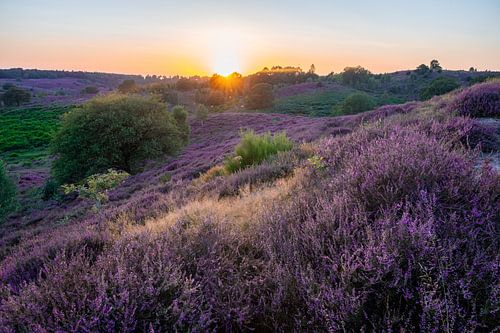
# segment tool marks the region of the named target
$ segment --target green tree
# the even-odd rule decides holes
[[[268,108],[273,106],[274,97],[273,92],[273,85],[266,83],[260,83],[251,87],[246,99],[245,103],[246,109],[261,109]]]
[[[189,139],[190,130],[188,118],[188,113],[183,106],[179,105],[177,105],[173,107],[172,112],[175,122],[180,133],[180,137],[184,145],[188,143]]]
[[[370,110],[376,105],[371,98],[367,95],[363,93],[355,93],[348,96],[343,102],[341,106],[342,114],[354,114]]]
[[[151,84],[145,88],[146,91],[152,94],[158,95],[161,100],[172,105],[176,105],[180,102],[179,101],[178,93],[168,84],[160,82],[156,82]]]
[[[456,79],[447,77],[442,77],[435,79],[427,86],[422,89],[420,93],[420,99],[425,100],[432,98],[433,96],[440,95],[444,94],[456,89],[460,86]]]
[[[360,66],[355,67],[346,67],[341,75],[341,77],[343,84],[355,87],[359,87],[368,82],[371,75],[370,71]]]
[[[6,216],[15,209],[16,203],[16,189],[14,184],[7,174],[5,168],[4,164],[0,159],[0,223],[3,222]]]
[[[442,72],[442,68],[438,61],[439,60],[432,60],[430,63],[430,70],[433,71],[438,71],[436,72],[440,73]]]
[[[15,105],[20,106],[21,104],[30,102],[31,98],[31,97],[30,93],[23,89],[13,86],[12,86],[1,96],[2,100],[6,106],[13,106]]]
[[[415,71],[417,74],[422,75],[428,74],[430,71],[429,67],[426,65],[424,64],[422,64],[418,66]]]
[[[195,89],[198,87],[198,82],[193,78],[180,78],[176,83],[176,89],[180,91],[187,91]]]
[[[200,121],[202,125],[208,116],[209,112],[207,107],[205,105],[201,104],[198,104],[195,111],[195,115],[196,119]]]
[[[137,86],[134,80],[130,79],[126,79],[128,80],[124,80],[118,87],[118,91],[121,93],[131,93],[136,91],[137,90]]]
[[[106,96],[97,97],[89,101],[79,108],[75,109],[64,116],[61,127],[54,139],[51,146],[51,150],[58,158],[53,164],[53,175],[59,183],[74,183],[84,178],[94,174],[102,173],[110,168],[121,170],[131,173],[146,159],[172,154],[178,151],[186,141],[185,127],[181,130],[177,124],[182,123],[181,119],[175,119],[173,113],[168,112],[167,107],[155,98],[132,95],[125,95],[115,94]]]

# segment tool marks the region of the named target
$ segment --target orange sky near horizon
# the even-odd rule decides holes
[[[246,4],[221,0],[199,2],[187,0],[182,3],[167,1],[145,0],[141,2],[111,0],[107,1],[88,0],[83,3],[58,0],[49,0],[43,3],[31,0],[0,3],[0,68],[22,67],[30,68],[93,71],[136,74],[179,75],[189,76],[194,75],[228,74],[234,71],[247,75],[272,65],[298,66],[305,70],[313,63],[319,74],[342,71],[343,67],[360,65],[375,73],[411,69],[437,58],[445,69],[467,69],[472,66],[482,70],[500,70],[500,23],[496,19],[500,13],[500,5],[496,1],[479,0],[472,5],[466,1],[444,1],[437,4],[429,0],[417,3],[391,0],[373,2],[357,0],[350,2],[312,0],[308,6],[294,0],[269,4],[259,0]],[[434,11],[426,11],[426,1],[433,5]]]

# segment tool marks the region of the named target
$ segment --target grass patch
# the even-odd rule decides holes
[[[269,111],[273,112],[293,115],[310,116],[314,117],[329,116],[331,115],[332,106],[336,105],[344,100],[351,92],[350,90],[339,92],[334,92],[330,91],[326,92],[321,92],[310,94],[301,94],[276,100],[274,107]]]
[[[332,110],[339,107],[347,97],[356,92],[360,92],[359,90],[353,89],[348,89],[341,91],[330,91],[307,94],[302,94],[283,98],[276,100],[273,108],[266,110],[269,112],[303,116],[318,117],[331,116],[333,115]],[[377,106],[389,104],[397,104],[406,102],[407,100],[403,97],[399,95],[389,94],[381,94],[367,93],[363,92],[367,95],[371,97]]]
[[[8,109],[4,111],[0,111],[0,157],[8,163],[15,163],[29,161],[34,161],[46,157],[47,153],[47,149],[52,137],[59,127],[61,115],[71,110],[72,106],[57,106],[45,107],[39,106],[37,107]]]

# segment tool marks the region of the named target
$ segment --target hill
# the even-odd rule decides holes
[[[438,330],[491,330],[495,327],[498,245],[496,226],[499,216],[500,175],[495,161],[499,152],[500,127],[497,120],[482,117],[485,109],[498,120],[500,87],[496,80],[425,101],[379,107],[375,110],[348,116],[318,118],[256,113],[213,113],[205,120],[191,120],[191,143],[181,154],[163,161],[156,161],[109,192],[109,202],[97,210],[87,198],[68,198],[10,220],[1,230],[1,262],[0,325],[6,329],[26,331],[46,330],[81,331],[287,331]],[[295,142],[293,150],[229,175],[211,176],[209,169],[221,164],[239,141],[239,131],[250,127],[258,133],[284,131]],[[494,91],[487,101],[481,98],[483,91]],[[281,92],[285,98],[293,94]]]

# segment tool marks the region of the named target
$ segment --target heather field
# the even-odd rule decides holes
[[[358,331],[487,332],[498,330],[499,298],[500,144],[500,83],[497,79],[469,86],[465,78],[458,89],[420,102],[395,90],[390,97],[368,92],[375,102],[371,111],[332,117],[314,101],[331,107],[359,89],[335,83],[298,83],[274,88],[274,106],[261,112],[234,112],[234,97],[227,111],[192,107],[171,109],[168,121],[179,126],[175,133],[182,138],[189,123],[189,143],[130,168],[121,180],[95,197],[88,188],[63,192],[56,188],[48,195],[47,184],[51,159],[44,158],[46,172],[27,186],[35,191],[25,207],[11,214],[0,228],[0,331],[11,332],[301,332],[305,331],[324,332]],[[113,113],[118,120],[120,108],[108,107],[107,103],[151,103],[151,108],[163,105],[144,96],[111,95],[83,105],[85,112],[72,110],[64,120],[59,134],[51,136],[57,144],[74,144],[60,133],[69,133],[71,118],[77,131],[83,131],[78,116]],[[247,147],[242,144],[248,129],[253,135],[272,147],[272,138],[264,133],[286,133],[284,148],[271,153],[250,140]],[[5,144],[12,145],[24,132],[10,125]],[[239,163],[246,155],[265,154],[265,158],[244,168]],[[42,122],[32,108],[8,113],[12,117],[30,117]],[[48,110],[41,129],[47,133],[58,127]],[[30,145],[47,149],[47,141],[41,139]],[[53,117],[65,109],[52,109]],[[106,122],[93,123],[106,129]]]
[[[305,333],[500,333],[500,19],[500,0],[344,1],[204,1],[0,0],[0,333]]]

